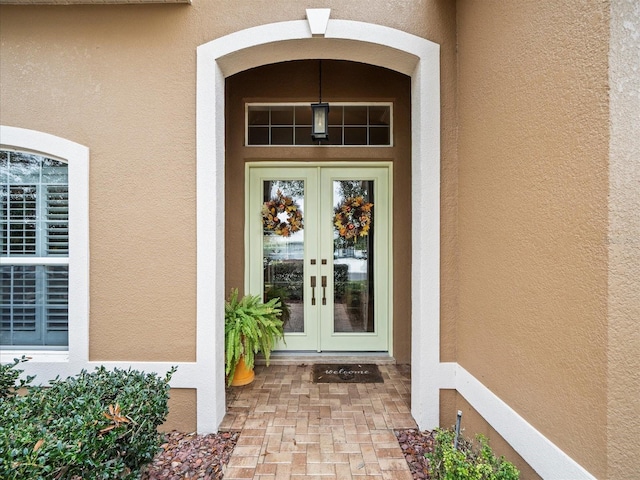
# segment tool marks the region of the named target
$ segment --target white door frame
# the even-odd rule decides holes
[[[268,24],[236,32],[199,46],[197,52],[197,369],[208,376],[208,381],[201,382],[197,392],[197,429],[202,433],[216,431],[225,414],[224,365],[225,233],[225,193],[224,182],[225,160],[225,77],[258,66],[292,60],[316,58],[355,61],[384,67],[409,75],[412,81],[412,316],[412,413],[420,428],[433,428],[439,424],[439,387],[449,379],[445,369],[441,373],[439,361],[440,351],[440,94],[439,45],[425,39],[392,28],[362,22],[329,19],[329,9],[307,10],[307,19]]]

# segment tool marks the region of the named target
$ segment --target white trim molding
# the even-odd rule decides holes
[[[455,363],[440,365],[454,371],[455,379],[452,386],[450,377],[446,379],[448,389],[454,387],[467,401],[542,478],[552,480],[567,480],[596,479],[593,476],[547,438],[459,364]]]
[[[306,12],[307,19],[309,23],[309,27],[312,35],[317,36],[325,36],[331,9],[325,8],[321,9],[307,9]]]
[[[360,22],[332,19],[324,12],[327,19],[323,37],[315,37],[308,20],[300,20],[269,24],[246,29],[211,41],[197,48],[197,332],[198,343],[197,362],[210,380],[208,392],[198,392],[198,430],[203,433],[217,430],[225,414],[223,309],[224,303],[224,247],[225,87],[225,77],[258,66],[293,60],[314,58],[355,61],[384,67],[412,76],[412,202],[414,206],[412,233],[414,239],[412,255],[412,313],[413,350],[412,413],[421,428],[433,428],[439,423],[439,392],[438,371],[440,347],[439,288],[440,244],[440,95],[439,44],[389,27]]]

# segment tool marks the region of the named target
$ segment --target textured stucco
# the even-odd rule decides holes
[[[608,363],[608,410],[607,414],[608,466],[607,478],[634,480],[638,475],[637,453],[640,449],[640,328],[638,322],[640,318],[640,69],[640,4],[635,0],[613,0],[611,4],[611,15],[609,59],[610,103],[609,228]]]
[[[607,107],[608,3],[597,1],[534,1],[514,2],[492,1],[458,1],[459,227],[460,317],[457,326],[457,359],[460,364],[572,458],[597,477],[605,478],[607,443],[601,432],[606,430],[607,267],[608,111]]]
[[[2,6],[0,14],[0,31],[2,42],[0,123],[52,133],[90,146],[90,182],[90,359],[95,360],[155,360],[186,361],[195,360],[195,255],[194,126],[194,39],[188,40],[181,35],[187,27],[187,7],[16,7]],[[174,68],[181,58],[182,68]]]
[[[365,22],[392,27],[442,44],[442,120],[443,208],[446,212],[444,251],[448,260],[444,269],[452,268],[455,251],[455,187],[457,180],[455,158],[455,2],[404,0],[387,2],[316,0],[303,4],[292,0],[261,3],[226,0],[217,2],[196,2],[192,5],[0,6],[0,40],[2,48],[0,67],[0,123],[47,132],[90,147],[90,359],[96,361],[154,361],[187,362],[196,360],[196,145],[196,47],[213,39],[261,24],[305,19],[305,8],[330,7],[332,18]],[[454,357],[455,277],[443,271],[443,344],[448,360]]]
[[[182,432],[193,432],[197,430],[196,406],[197,398],[197,393],[195,389],[181,389],[173,388],[170,391],[169,406],[169,413],[165,422],[158,429],[162,431],[169,431],[176,430]]]
[[[455,333],[458,316],[458,227],[458,168],[457,145],[457,62],[456,13],[455,2],[428,2],[429,16],[432,22],[439,26],[432,39],[440,44],[441,70],[441,182],[440,200],[441,218],[440,232],[441,238],[440,315],[441,319],[440,332],[440,361],[445,362],[455,361],[456,353]]]
[[[390,26],[446,44],[447,61],[443,63],[443,99],[447,102],[443,115],[443,156],[454,173],[454,55],[453,6],[447,1],[424,3],[409,0],[393,2],[365,2],[313,1],[303,5],[293,1],[270,2],[269,8],[255,8],[252,2],[216,1],[215,11],[207,1],[190,5],[0,6],[0,36],[2,42],[0,123],[53,133],[89,146],[91,151],[90,193],[91,313],[90,359],[95,360],[148,360],[195,361],[195,226],[195,47],[207,41],[241,29],[272,22],[305,18],[305,8],[332,7],[332,18],[352,19]],[[445,175],[446,208],[453,213],[455,174]],[[443,301],[448,307],[446,318],[452,320],[455,289],[449,275],[443,274],[449,286]],[[443,335],[451,353],[453,320]],[[447,234],[447,246],[456,237]],[[456,224],[451,212],[449,226]],[[451,247],[446,258],[454,256]]]

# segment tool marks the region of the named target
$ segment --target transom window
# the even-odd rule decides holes
[[[246,107],[246,115],[245,144],[249,146],[305,146],[316,145],[349,146],[392,146],[392,103],[330,103],[329,120],[329,140],[315,141],[311,139],[311,108],[309,103],[286,103],[274,104],[248,103]]]
[[[68,346],[69,249],[69,182],[68,167],[66,163],[39,155],[17,151],[1,150],[0,155],[0,252],[2,259],[0,267],[0,346],[63,347]]]

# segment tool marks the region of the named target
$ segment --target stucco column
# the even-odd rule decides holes
[[[637,453],[640,449],[640,329],[637,324],[640,317],[640,188],[640,125],[640,4],[635,0],[613,0],[611,4],[609,64],[610,104],[609,224],[608,252],[609,256],[608,303],[608,327],[607,458],[608,478],[625,479],[638,478]]]

